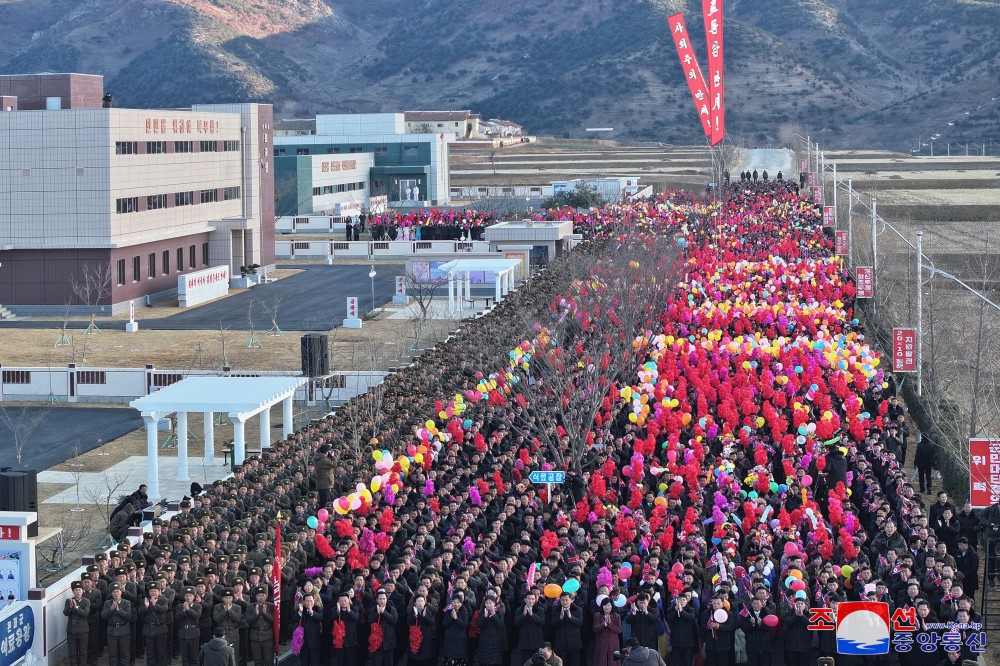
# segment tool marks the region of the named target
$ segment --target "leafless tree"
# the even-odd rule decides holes
[[[106,469],[101,476],[102,483],[100,487],[89,487],[84,491],[84,495],[95,507],[99,515],[105,523],[105,531],[110,533],[111,515],[117,506],[123,493],[121,491],[130,478],[128,473],[120,473],[111,469]]]
[[[44,407],[24,405],[16,406],[0,403],[0,421],[6,425],[10,432],[10,436],[14,446],[17,464],[21,465],[25,445],[35,431],[47,417],[52,410],[52,406]]]
[[[343,408],[349,417],[353,427],[349,428],[350,438],[343,442],[346,456],[355,462],[361,462],[367,453],[373,440],[380,438],[384,417],[385,386],[382,382],[358,394],[346,402]],[[383,344],[372,338],[367,338],[360,343],[366,369],[372,372],[378,372],[385,369],[385,350]]]
[[[68,566],[65,560],[67,553],[71,553],[77,550],[82,550],[85,544],[89,545],[92,538],[93,524],[94,518],[93,514],[87,514],[63,525],[57,533],[37,546],[37,552],[45,563],[50,564],[44,570],[53,574],[63,570]]]
[[[430,273],[429,263],[427,274],[415,273],[412,262],[405,275],[405,282],[407,295],[412,298],[416,306],[412,320],[414,327],[414,349],[419,348],[422,333],[425,325],[430,315],[430,310],[437,293],[449,283],[447,277],[434,275]]]
[[[94,264],[84,264],[82,268],[82,276],[71,278],[71,287],[74,294],[81,303],[89,308],[90,314],[90,322],[84,334],[91,334],[99,332],[95,319],[100,305],[110,298],[114,276],[111,261]]]
[[[265,335],[284,337],[284,333],[281,329],[277,322],[278,314],[284,299],[280,296],[275,295],[263,301],[262,306],[264,310],[271,322],[272,326]]]
[[[69,464],[70,468],[70,472],[74,479],[76,494],[76,505],[70,509],[73,513],[86,511],[80,504],[80,482],[86,471],[85,465],[80,459],[81,452],[79,443],[76,443],[72,449],[73,455]]]
[[[253,309],[256,303],[256,299],[252,297],[248,299],[248,311],[247,318],[250,329],[250,335],[247,344],[247,348],[249,349],[254,347],[263,348],[263,344],[256,335],[255,326],[255,322],[253,316]]]
[[[67,328],[70,315],[71,301],[67,301],[64,310],[62,324],[59,335],[55,343],[54,347],[69,346],[72,344],[70,338],[67,334]]]

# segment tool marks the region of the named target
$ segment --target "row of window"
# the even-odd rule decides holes
[[[313,154],[340,154],[344,151],[339,147],[326,147],[322,153],[319,147],[311,148],[296,148],[296,156],[310,155],[312,150],[317,151]],[[404,146],[403,150],[403,154],[409,156],[416,156],[418,153],[418,146]],[[374,155],[386,155],[388,152],[388,146],[375,147]],[[275,156],[282,156],[289,155],[287,148],[275,148]],[[363,152],[362,147],[350,147],[347,153],[359,153]]]
[[[361,182],[344,183],[336,185],[331,185],[313,188],[313,196],[318,196],[326,194],[341,193],[351,191],[363,191],[365,188],[365,184],[362,180]]]
[[[106,371],[82,370],[76,372],[76,383],[90,385],[103,384],[107,383]],[[4,384],[18,384],[25,385],[31,383],[31,371],[15,370],[12,371],[4,370],[0,378]]]
[[[146,258],[146,271],[147,279],[157,278],[157,269],[161,270],[159,275],[168,276],[171,271],[171,250],[163,250],[159,257],[160,261],[157,266],[157,253],[149,253]],[[197,256],[197,245],[191,245],[186,248],[182,247],[177,248],[175,253],[176,259],[174,266],[176,272],[181,274],[185,269],[185,254],[187,260],[186,269],[191,270],[196,268]],[[133,256],[132,261],[132,281],[137,282],[141,281],[142,267],[142,256]],[[126,284],[126,259],[118,259],[116,272],[118,287]],[[209,242],[203,242],[201,248],[201,266],[209,266]]]
[[[219,141],[198,141],[200,152],[228,152],[239,151],[241,142],[233,140]],[[116,141],[115,146],[115,154],[120,155],[128,155],[139,154],[139,141]],[[168,152],[168,141],[145,141],[145,154],[163,154]],[[173,153],[194,153],[194,141],[173,141]]]
[[[116,199],[116,212],[119,214],[139,212],[139,197],[125,197]],[[168,194],[159,194],[146,196],[146,210],[154,210],[167,208]],[[191,205],[195,202],[194,191],[173,193],[173,203],[175,207]],[[199,199],[201,203],[207,203],[220,201],[217,189],[199,190]],[[240,198],[240,186],[223,188],[222,201],[228,201]]]

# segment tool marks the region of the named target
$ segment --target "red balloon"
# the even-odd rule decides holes
[[[793,542],[787,542],[784,546],[784,554],[790,557],[798,553],[797,545]]]
[[[773,615],[768,615],[763,618],[763,622],[766,626],[771,627],[776,627],[778,624],[778,620],[777,616]]]

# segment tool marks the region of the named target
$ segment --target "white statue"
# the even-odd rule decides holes
[[[420,200],[419,191],[419,186],[415,185],[414,184],[413,191],[413,200]]]

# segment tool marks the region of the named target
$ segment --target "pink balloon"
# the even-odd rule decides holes
[[[321,523],[325,523],[329,518],[329,511],[325,508],[320,508],[317,513],[317,517]]]
[[[793,591],[806,590],[806,584],[801,580],[797,580],[792,583],[790,587]]]
[[[721,608],[714,611],[713,618],[717,623],[722,623],[726,622],[728,618],[728,612]]]
[[[813,478],[809,475],[804,475],[802,478],[802,482],[803,486],[808,487],[813,483]]]
[[[784,551],[783,551],[785,555],[790,557],[798,553],[797,545],[793,542],[787,542],[784,547]]]
[[[777,616],[773,615],[768,615],[763,618],[763,622],[766,626],[771,627],[776,627],[778,624],[778,620]]]
[[[669,462],[675,462],[677,457],[677,452],[674,450],[669,450],[667,453],[667,458]]]
[[[632,569],[627,567],[622,567],[617,574],[619,578],[624,581],[630,578],[632,574]]]

